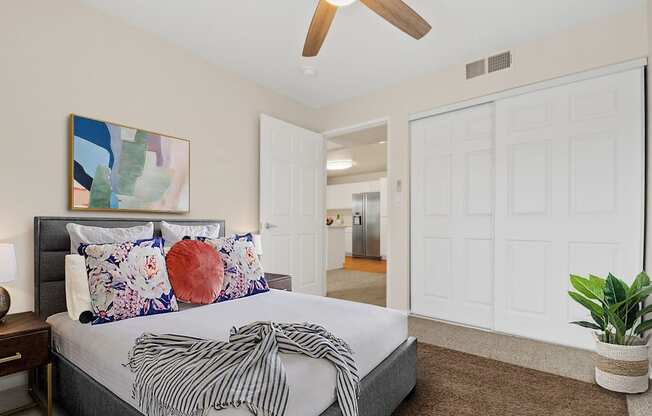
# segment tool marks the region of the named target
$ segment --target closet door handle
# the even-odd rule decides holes
[[[1,358],[0,359],[0,364],[2,364],[20,360],[22,357],[21,353],[16,353],[15,355],[7,357]]]

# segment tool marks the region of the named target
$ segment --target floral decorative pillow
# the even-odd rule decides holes
[[[264,276],[264,272],[258,258],[253,242],[253,237],[250,233],[245,235],[236,235],[228,237],[215,239],[197,237],[197,240],[203,241],[211,246],[219,252],[224,264],[224,280],[221,292],[215,302],[220,302],[249,296],[269,291],[269,286]]]
[[[168,278],[163,249],[163,242],[161,238],[114,244],[81,244],[79,251],[85,256],[92,306],[94,317],[92,324],[100,324],[142,316],[178,311],[177,301]]]

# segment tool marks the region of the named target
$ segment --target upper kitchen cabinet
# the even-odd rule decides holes
[[[383,195],[385,190],[381,184],[383,179],[379,180],[353,183],[330,185],[327,186],[327,209],[352,209],[352,195],[357,193],[374,192],[381,192],[381,200],[386,197]]]

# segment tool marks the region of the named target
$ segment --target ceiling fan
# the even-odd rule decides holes
[[[431,26],[425,20],[406,4],[401,0],[359,0],[365,5],[394,26],[416,39],[420,39],[424,36],[431,30]],[[303,57],[313,57],[317,55],[325,39],[337,11],[339,7],[347,6],[358,0],[319,0],[316,10],[311,22],[304,46],[303,53]]]

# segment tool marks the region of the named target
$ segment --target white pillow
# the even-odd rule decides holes
[[[90,293],[84,255],[71,254],[65,256],[65,279],[66,301],[68,314],[72,320],[78,321],[83,312],[92,312]]]
[[[67,223],[66,228],[70,237],[72,254],[78,254],[78,249],[81,244],[91,244],[122,243],[153,238],[154,226],[152,221],[143,225],[127,228],[106,228],[80,225],[73,223]]]
[[[216,223],[205,225],[181,225],[173,224],[162,221],[161,224],[161,230],[164,243],[166,248],[172,247],[176,243],[181,240],[186,236],[195,239],[198,237],[202,237],[214,239],[219,238],[220,228],[220,224]]]

